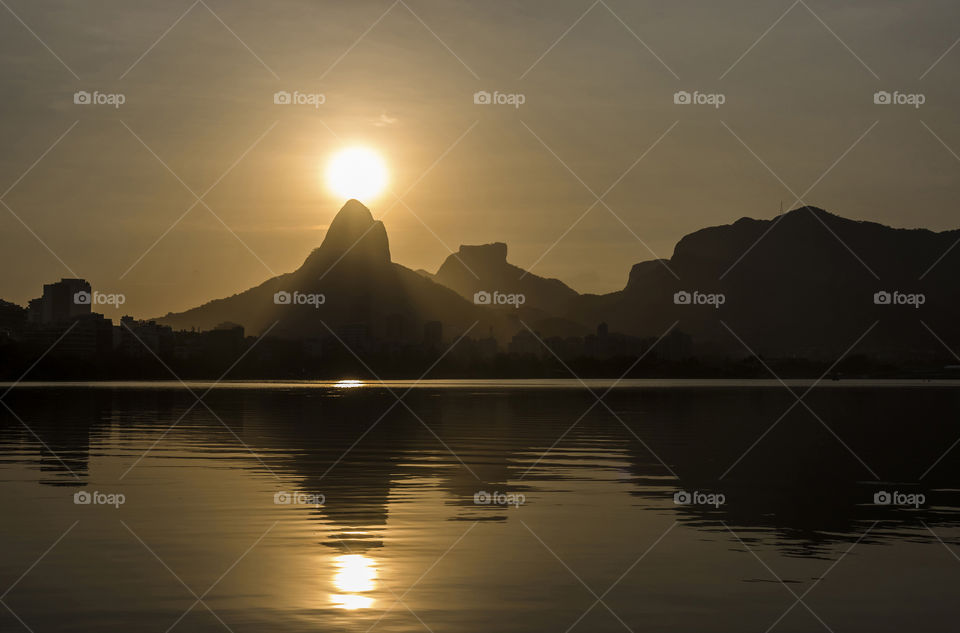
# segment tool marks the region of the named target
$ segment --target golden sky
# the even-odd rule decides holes
[[[365,202],[386,225],[395,262],[432,271],[462,243],[508,242],[512,263],[561,279],[582,293],[621,289],[633,263],[669,255],[684,233],[746,217],[770,217],[799,198],[842,215],[901,227],[956,228],[960,181],[960,94],[958,90],[960,5],[945,1],[907,7],[899,2],[597,2],[360,1],[351,3],[178,1],[79,3],[8,0],[0,15],[0,201],[0,297],[23,304],[47,282],[76,274],[103,291],[125,293],[124,312],[147,318],[233,294],[300,265],[344,201],[323,182],[327,158],[347,146],[375,148],[388,166],[391,191]],[[876,104],[876,91],[923,96],[924,104]],[[77,91],[123,96],[121,105],[74,103]],[[676,92],[723,96],[723,105],[674,103]],[[277,91],[323,96],[301,104],[274,103]],[[512,103],[476,104],[476,91],[495,93]]]

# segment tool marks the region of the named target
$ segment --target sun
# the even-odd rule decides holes
[[[326,168],[326,184],[331,191],[342,198],[353,198],[365,201],[375,198],[386,188],[389,179],[386,164],[377,152],[365,147],[350,147],[340,151],[331,157]]]

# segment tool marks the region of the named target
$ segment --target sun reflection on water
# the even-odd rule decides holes
[[[331,594],[331,601],[339,607],[348,610],[362,609],[371,607],[374,602],[373,598],[356,594],[371,591],[375,588],[375,581],[377,574],[373,559],[357,554],[340,555],[334,559],[337,571],[333,579],[334,586],[344,594]]]
[[[337,381],[334,385],[334,387],[339,388],[351,388],[363,386],[363,382],[359,380],[352,380],[343,380]]]

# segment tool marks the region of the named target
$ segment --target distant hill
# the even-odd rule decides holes
[[[472,301],[475,293],[481,291],[525,295],[524,307],[542,310],[552,315],[561,315],[566,312],[578,293],[559,280],[541,277],[507,262],[507,246],[504,242],[481,245],[462,245],[456,254],[450,254],[432,279],[452,289],[465,298]]]
[[[156,320],[177,329],[209,329],[226,320],[241,323],[249,334],[259,334],[278,321],[270,335],[292,338],[324,338],[330,336],[323,323],[334,329],[350,330],[352,337],[365,330],[370,336],[396,342],[421,342],[427,321],[440,321],[444,326],[448,340],[480,320],[475,331],[479,334],[496,325],[493,318],[449,289],[403,266],[391,262],[387,234],[382,223],[374,220],[369,210],[357,200],[349,200],[331,223],[322,245],[313,251],[298,270],[278,276],[237,295],[213,301],[182,313],[171,313]]]
[[[579,294],[558,279],[541,277],[507,262],[507,244],[500,242],[482,245],[461,245],[457,253],[449,255],[432,279],[438,283],[450,288],[469,301],[475,302],[477,292],[491,297],[491,308],[500,315],[510,336],[519,331],[525,332],[528,327],[538,333],[541,338],[583,336],[595,330],[596,323],[587,324],[566,318]],[[522,305],[495,305],[494,296],[522,295]]]
[[[743,347],[723,325],[721,320],[759,354],[833,359],[846,351],[875,320],[880,322],[853,352],[901,359],[943,354],[943,347],[921,323],[921,319],[960,351],[960,251],[944,258],[924,279],[919,279],[960,237],[960,231],[935,232],[918,229],[895,229],[875,223],[849,220],[814,207],[803,207],[772,220],[739,219],[735,224],[704,229],[681,238],[671,259],[648,261],[633,266],[625,289],[606,295],[584,295],[566,316],[587,323],[606,319],[611,330],[642,335],[661,333],[673,323],[700,343],[726,353],[743,352]],[[720,307],[674,304],[675,292],[723,293],[725,301]],[[925,303],[918,308],[908,305],[876,305],[874,293],[924,294]]]

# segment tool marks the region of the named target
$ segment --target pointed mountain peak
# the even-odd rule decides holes
[[[311,258],[319,257],[325,260],[332,257],[336,258],[347,255],[351,258],[357,258],[371,261],[390,262],[389,244],[385,228],[381,222],[374,219],[369,209],[356,199],[350,199],[344,205],[331,222],[320,248],[315,250]]]
[[[371,224],[374,220],[372,214],[366,206],[358,200],[351,198],[346,202],[338,213],[334,220],[335,223],[342,218],[348,217],[359,221],[364,220]]]

